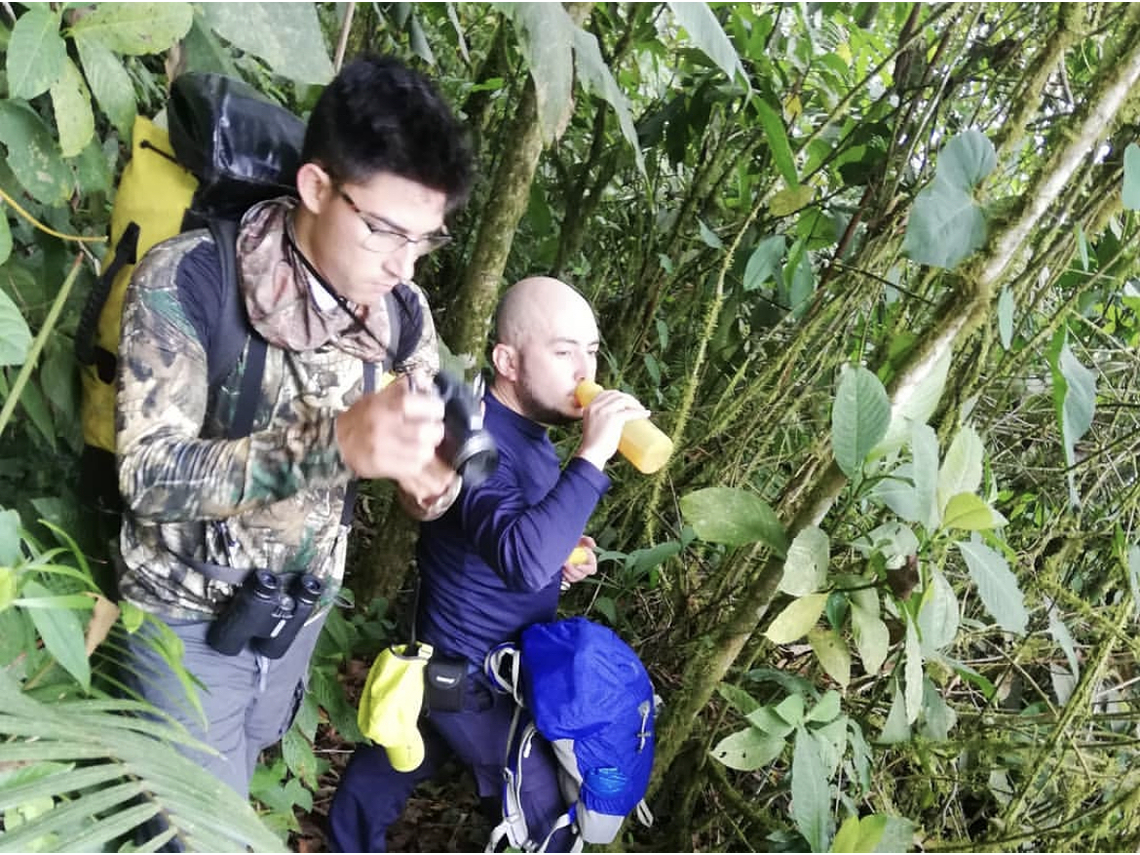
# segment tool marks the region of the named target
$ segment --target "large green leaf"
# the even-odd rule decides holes
[[[797,187],[799,183],[794,158],[782,119],[777,111],[770,106],[763,98],[758,97],[755,101],[755,105],[761,125],[769,142],[769,146],[775,165],[789,187]]]
[[[726,766],[742,771],[753,771],[767,765],[780,756],[786,744],[783,738],[773,737],[754,727],[749,727],[721,740],[710,752],[712,756]]]
[[[682,514],[686,522],[691,525],[701,539],[715,543],[737,546],[762,541],[781,557],[786,554],[787,546],[786,534],[775,513],[767,503],[748,491],[733,488],[713,487],[696,491],[683,497],[680,502]]]
[[[1014,323],[1014,301],[1012,290],[1006,285],[1000,293],[997,306],[997,312],[999,336],[1003,349],[1008,350],[1012,344]]]
[[[193,9],[190,3],[172,2],[168,3],[97,3],[94,10],[80,18],[70,29],[69,34],[77,39],[86,39],[98,42],[110,50],[120,54],[141,55],[160,53],[168,49],[188,32],[193,18]],[[310,4],[283,4],[284,7]],[[302,64],[305,58],[298,56],[297,61]],[[209,6],[228,4],[205,4]]]
[[[571,95],[574,69],[572,51],[577,27],[561,5],[553,3],[519,3],[515,4],[499,4],[498,8],[514,22],[519,32],[520,46],[527,63],[536,92],[539,117],[544,139],[548,144],[559,137],[569,118],[572,107]]]
[[[298,3],[224,2],[203,4],[200,8],[212,29],[235,46],[264,60],[277,74],[302,83],[325,84],[331,79],[334,73],[325,38],[313,3]]]
[[[1123,199],[1123,207],[1127,210],[1140,210],[1140,146],[1133,142],[1126,147],[1124,154]]]
[[[924,654],[946,647],[954,641],[959,627],[959,604],[953,589],[942,573],[936,568],[930,568],[930,582],[924,592],[917,620]]]
[[[1071,468],[1075,462],[1075,445],[1091,426],[1095,409],[1096,375],[1080,363],[1072,353],[1068,345],[1066,328],[1061,328],[1054,338],[1049,355],[1052,372],[1054,404],[1061,429],[1064,454],[1067,465]],[[1075,506],[1078,502],[1072,470],[1065,472],[1069,485],[1071,503]]]
[[[798,728],[796,734],[791,772],[792,778],[792,795],[791,814],[797,828],[808,842],[813,852],[827,851],[829,840],[830,800],[830,785],[818,745],[813,735],[805,728]]]
[[[919,522],[930,529],[936,528],[940,518],[941,506],[937,499],[939,464],[939,453],[937,436],[933,428],[923,423],[915,425],[911,435],[911,445],[915,496]]]
[[[916,721],[922,708],[923,666],[923,658],[917,629],[913,621],[908,618],[906,622],[904,683],[904,695],[907,723],[912,724]]]
[[[100,107],[114,125],[123,141],[129,141],[137,109],[133,84],[122,63],[104,44],[96,39],[80,35],[74,38],[86,79]]]
[[[20,517],[17,511],[9,509],[0,510],[0,565],[12,567],[21,559],[20,534]]]
[[[8,148],[8,164],[22,186],[34,198],[47,205],[55,205],[64,201],[71,192],[73,176],[61,158],[58,146],[48,127],[35,112],[22,102],[11,99],[0,100],[0,141]]]
[[[50,89],[57,129],[59,134],[60,148],[64,157],[75,157],[83,151],[94,136],[94,117],[91,107],[91,96],[81,74],[69,58],[64,61],[63,72]]]
[[[0,365],[22,365],[27,358],[32,341],[32,335],[19,309],[5,291],[0,290]]]
[[[960,541],[956,544],[966,562],[971,577],[976,585],[983,604],[1003,629],[1020,635],[1025,633],[1028,621],[1028,615],[1024,603],[1024,596],[1019,587],[1015,576],[1002,556],[982,543],[975,534],[971,541]]]
[[[843,637],[835,630],[818,627],[808,631],[807,639],[825,672],[845,690],[849,684],[851,677],[851,656]]]
[[[873,814],[868,816],[861,817],[854,815],[847,817],[842,824],[833,841],[831,851],[835,852],[868,853],[875,852],[887,825],[888,817],[882,814]]]
[[[7,51],[6,64],[8,83],[8,97],[30,99],[44,93],[60,76],[66,56],[66,45],[59,32],[60,16],[49,3],[29,5],[17,21],[12,31]]]
[[[61,666],[68,671],[85,690],[90,687],[91,671],[86,651],[83,625],[72,609],[58,606],[49,608],[31,608],[29,613],[47,649]],[[30,580],[24,584],[21,592],[24,599],[50,599],[53,595],[51,591],[34,580]]]
[[[825,585],[829,560],[829,539],[826,533],[815,526],[809,526],[799,532],[788,549],[779,590],[793,596],[801,596],[819,591]]]
[[[786,644],[791,643],[805,636],[816,624],[822,614],[828,598],[828,593],[807,595],[792,601],[771,623],[764,634],[773,644]]]
[[[781,267],[781,262],[786,250],[786,239],[784,235],[774,235],[763,239],[758,243],[749,258],[745,271],[743,281],[743,288],[746,293],[759,288],[767,282],[774,280]]]
[[[12,237],[7,217],[7,210],[5,206],[0,213],[0,267],[7,261],[11,254],[12,246]]]
[[[984,215],[971,194],[937,177],[932,183],[919,193],[912,207],[908,221],[903,246],[904,253],[916,262],[946,269],[954,268],[984,244],[987,232]]]
[[[877,675],[888,653],[889,647],[889,631],[885,623],[880,617],[876,597],[876,607],[872,610],[852,602],[851,611],[852,628],[858,653],[862,662],[864,671],[870,676]]]
[[[996,151],[987,137],[977,130],[968,130],[950,139],[939,154],[936,177],[952,186],[968,192],[980,183],[996,167]]]
[[[0,731],[8,736],[0,747],[0,768],[47,766],[47,773],[29,777],[0,779],[0,811],[31,796],[54,797],[56,806],[15,829],[7,829],[0,842],[3,851],[29,851],[34,841],[54,835],[54,851],[108,851],[133,829],[152,816],[162,812],[185,851],[281,851],[283,843],[267,830],[247,802],[193,761],[177,753],[171,742],[186,743],[185,730],[138,714],[153,712],[148,706],[128,701],[66,701],[42,704],[21,693],[9,675],[0,668]],[[65,774],[53,766],[82,763],[82,768]]]
[[[687,32],[691,41],[712,60],[726,75],[731,81],[740,70],[742,78],[747,79],[736,50],[708,4],[704,2],[669,2],[668,6],[672,11],[677,21]]]
[[[906,705],[903,692],[896,679],[893,684],[892,704],[878,741],[881,744],[887,745],[901,743],[910,739],[911,733],[907,718]]]
[[[886,435],[873,451],[873,455],[880,456],[901,448],[912,437],[912,432],[917,426],[926,424],[938,405],[945,387],[951,360],[951,351],[948,347],[916,382],[896,395],[896,400],[892,403],[891,422]]]
[[[890,403],[883,385],[874,374],[862,366],[856,366],[845,370],[840,380],[832,413],[832,440],[835,458],[840,468],[850,479],[861,473],[863,463],[869,453],[885,435],[890,421]]]
[[[960,493],[951,497],[946,506],[942,523],[943,528],[976,531],[988,530],[1005,525],[1007,521],[1002,515],[988,505],[978,495],[971,493]]]
[[[971,426],[963,426],[953,439],[938,473],[937,499],[940,511],[944,515],[951,498],[961,493],[975,493],[980,486],[983,470],[984,446],[976,431]]]
[[[1127,557],[1127,571],[1134,603],[1135,615],[1140,618],[1140,547],[1134,544],[1128,546]]]
[[[614,78],[602,55],[595,36],[580,27],[575,27],[573,32],[575,64],[579,78],[586,90],[600,97],[612,106],[617,116],[622,133],[632,149],[640,172],[645,173],[644,160],[628,100]]]

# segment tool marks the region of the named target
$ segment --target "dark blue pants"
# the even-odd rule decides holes
[[[433,777],[452,753],[473,771],[480,797],[494,797],[501,804],[506,744],[515,705],[512,697],[492,692],[479,675],[469,675],[464,710],[457,712],[432,711],[429,718],[420,720],[420,730],[425,742],[425,761],[418,769],[405,773],[394,771],[383,747],[359,744],[341,780],[328,814],[329,849],[340,852],[387,852],[387,829],[398,819],[417,784]],[[566,808],[557,779],[557,763],[549,743],[538,737],[529,756],[523,760],[523,806],[532,839],[541,841]],[[548,852],[567,852],[573,837],[565,828],[553,836]]]

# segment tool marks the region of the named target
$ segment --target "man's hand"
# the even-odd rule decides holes
[[[648,418],[650,414],[633,396],[611,389],[599,393],[583,411],[582,438],[575,456],[586,459],[601,471],[605,464],[616,452],[625,423],[634,419]]]
[[[584,555],[581,560],[571,563],[568,559],[562,568],[562,582],[561,587],[563,591],[567,590],[571,584],[575,583],[595,574],[598,568],[597,557],[593,550],[597,545],[592,537],[584,535],[578,540],[578,546],[582,551],[577,557]]]
[[[437,458],[435,452],[444,435],[444,405],[430,381],[422,379],[415,383],[415,388],[432,391],[415,391],[411,378],[403,377],[379,391],[365,395],[336,418],[336,436],[341,455],[354,474],[363,478],[388,478],[396,481],[417,499],[441,495],[449,489],[455,473]]]
[[[436,519],[444,513],[456,499],[462,484],[462,478],[436,455],[421,472],[398,481],[397,497],[401,506],[410,517],[419,521],[428,521]],[[442,491],[437,488],[441,480],[445,485]]]

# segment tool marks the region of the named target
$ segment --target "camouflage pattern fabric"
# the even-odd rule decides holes
[[[340,524],[346,486],[352,476],[335,443],[335,417],[363,393],[363,363],[331,343],[298,352],[269,345],[252,435],[236,440],[222,439],[239,395],[246,354],[219,387],[215,403],[209,398],[206,352],[185,310],[177,275],[182,258],[210,236],[201,230],[177,236],[152,249],[137,268],[125,298],[117,383],[116,426],[120,489],[126,506],[121,537],[120,590],[130,602],[168,618],[199,620],[219,613],[234,591],[230,584],[208,579],[179,559],[178,555],[241,569],[265,568],[279,573],[307,571],[326,582],[327,601],[343,576],[347,527]],[[395,368],[405,372],[413,365],[438,366],[438,344],[423,294],[413,286],[424,307],[424,332],[413,355]]]

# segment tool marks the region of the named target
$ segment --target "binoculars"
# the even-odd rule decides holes
[[[469,385],[450,373],[440,371],[434,378],[434,385],[445,405],[445,436],[438,449],[439,454],[463,479],[465,485],[471,487],[481,485],[495,470],[498,463],[497,445],[483,426],[481,405],[483,394],[483,381],[480,375]]]
[[[280,658],[288,649],[313,610],[323,589],[323,584],[315,576],[305,573],[292,576],[286,591],[283,578],[266,570],[255,570],[248,575],[223,612],[210,626],[207,633],[207,641],[214,650],[225,655],[236,655],[248,644],[258,653],[270,659]]]

